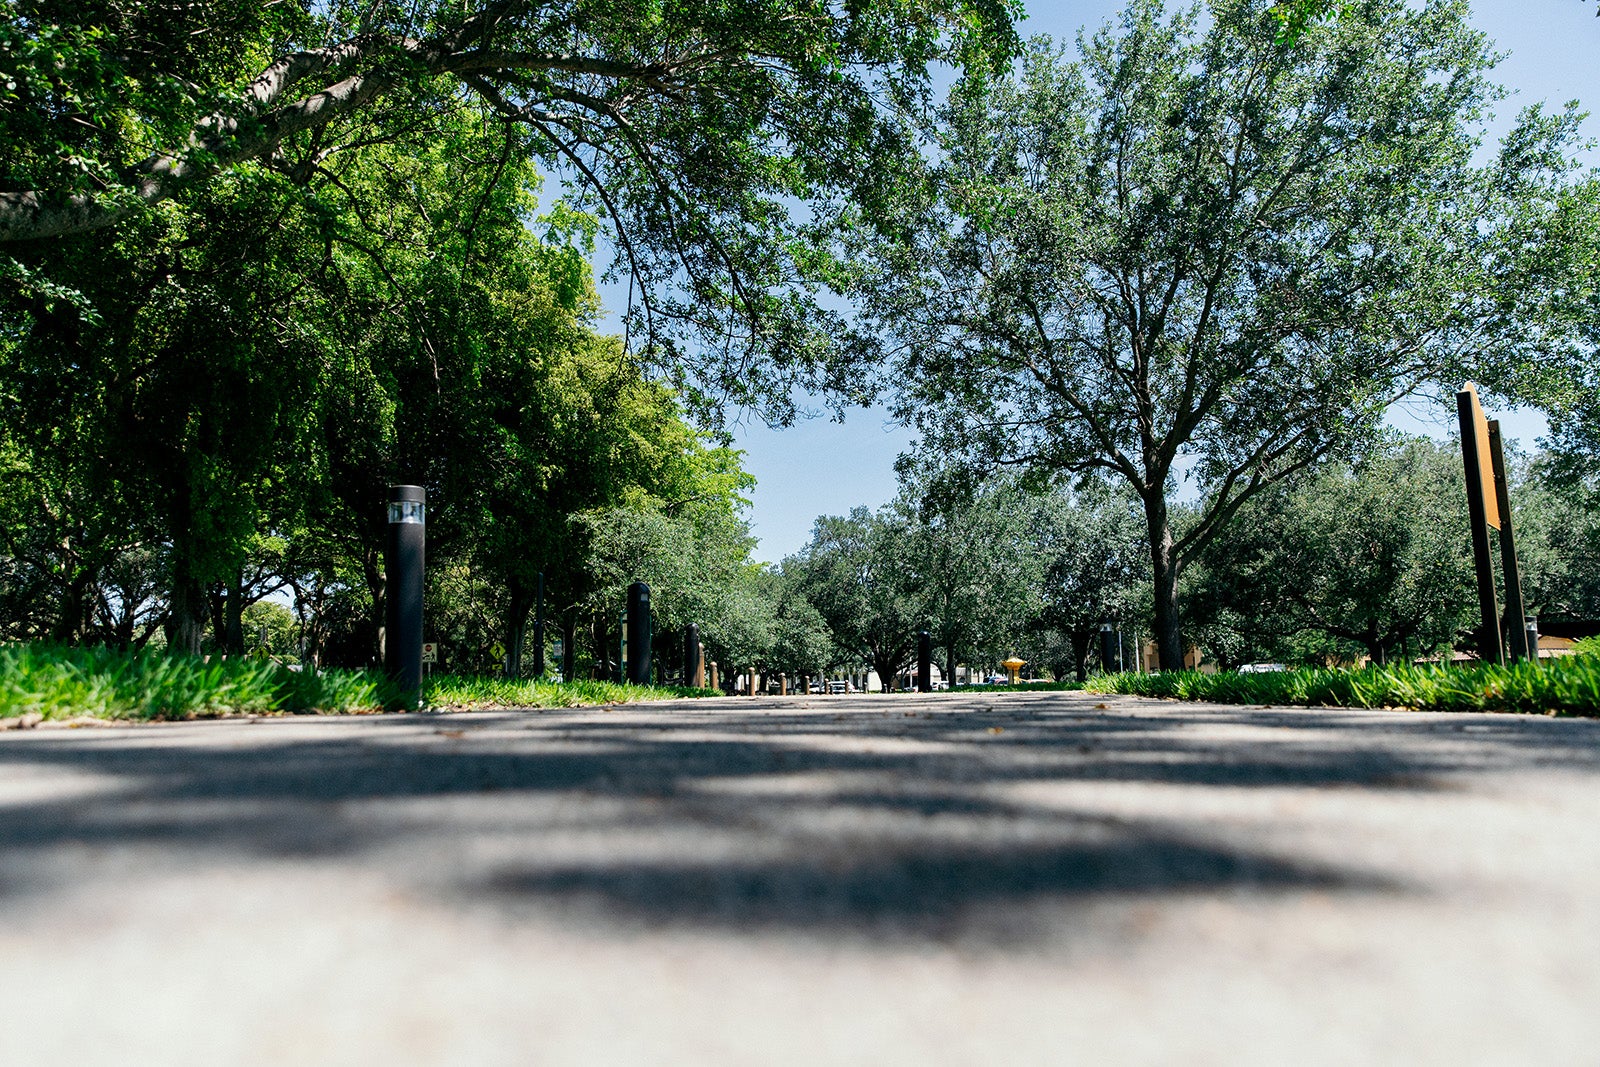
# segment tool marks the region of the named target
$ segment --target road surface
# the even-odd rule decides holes
[[[0,1064],[527,1064],[1600,1063],[1600,722],[1521,717],[1214,707],[1066,693],[714,700],[566,711],[270,719],[0,732]]]

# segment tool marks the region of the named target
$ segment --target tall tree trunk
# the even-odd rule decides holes
[[[1077,681],[1082,682],[1087,680],[1088,668],[1088,656],[1092,639],[1093,631],[1087,630],[1075,630],[1068,632],[1073,654],[1075,675]]]
[[[1177,598],[1178,565],[1175,557],[1168,509],[1164,495],[1159,488],[1144,498],[1147,527],[1153,568],[1154,596],[1154,628],[1160,669],[1164,671],[1183,669],[1183,654]]]
[[[364,553],[363,564],[363,573],[371,598],[371,616],[369,622],[375,635],[375,664],[381,666],[384,662],[386,650],[386,573],[382,565],[382,553],[369,550]]]
[[[172,588],[168,640],[169,651],[199,655],[206,626],[209,606],[205,590],[201,584],[189,576],[186,567],[180,565]]]
[[[242,626],[242,613],[244,609],[243,571],[236,571],[228,584],[227,595],[224,605],[225,615],[225,648],[231,654],[242,654],[245,650],[245,637]]]
[[[504,665],[504,676],[509,679],[520,678],[522,673],[523,647],[527,632],[527,619],[532,606],[532,599],[518,580],[509,583],[507,612],[504,621],[506,655]]]
[[[87,568],[76,568],[51,631],[51,640],[63,644],[71,643],[80,637],[86,629],[85,621],[87,614],[88,594],[90,575]]]

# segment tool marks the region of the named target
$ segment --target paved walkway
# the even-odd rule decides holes
[[[1600,1063],[1600,722],[1504,717],[1219,708],[1060,693],[699,701],[587,711],[284,719],[0,733],[0,1064],[527,1064]]]

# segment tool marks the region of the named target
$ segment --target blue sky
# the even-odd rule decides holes
[[[814,520],[821,514],[840,514],[857,505],[878,506],[895,495],[894,461],[915,440],[910,432],[893,424],[882,410],[856,410],[841,424],[821,416],[782,430],[772,430],[753,417],[730,413],[737,446],[745,451],[745,466],[757,479],[751,519],[759,541],[758,558],[774,562],[808,542]],[[1590,0],[1475,0],[1472,20],[1507,54],[1495,76],[1516,94],[1500,108],[1503,120],[1509,120],[1524,105],[1543,100],[1558,105],[1570,99],[1600,102],[1600,21]],[[1119,0],[1027,0],[1023,32],[1070,40],[1083,25],[1097,25],[1114,17],[1124,4]],[[1414,407],[1390,419],[1406,431],[1445,436],[1452,412]],[[1499,413],[1508,433],[1530,447],[1546,427],[1537,412]],[[601,290],[607,303],[626,300],[625,287],[612,286]],[[1591,119],[1586,132],[1595,137],[1600,123]]]

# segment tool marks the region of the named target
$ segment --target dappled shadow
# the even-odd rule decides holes
[[[1399,888],[1391,881],[1358,873],[1296,863],[1239,849],[1190,842],[1134,825],[1104,841],[1056,845],[953,845],[758,861],[597,863],[500,871],[482,886],[501,895],[551,900],[605,914],[619,910],[652,923],[724,925],[739,928],[827,928],[864,936],[977,934],[987,941],[1016,942],[1029,937],[1032,905],[1067,902],[1086,896],[1192,892],[1216,889],[1274,891],[1298,889],[1379,891]]]
[[[915,700],[856,709],[724,702],[610,716],[602,712],[280,720],[0,737],[0,776],[8,764],[58,769],[94,787],[0,804],[0,897],[59,889],[74,867],[36,862],[85,850],[131,849],[130,863],[184,868],[301,858],[367,866],[438,899],[478,901],[512,909],[552,907],[652,923],[864,932],[877,936],[939,936],[953,924],[995,939],[1013,939],[1029,908],[1105,896],[1226,890],[1396,892],[1408,888],[1371,872],[1303,862],[1219,833],[1175,810],[1168,818],[1110,820],[1068,807],[1039,807],[1002,792],[1008,784],[1065,783],[1426,792],[1458,788],[1462,771],[1553,766],[1600,773],[1600,723],[1239,709],[1186,710],[1152,703],[1102,709],[1060,696],[1018,704]]]

